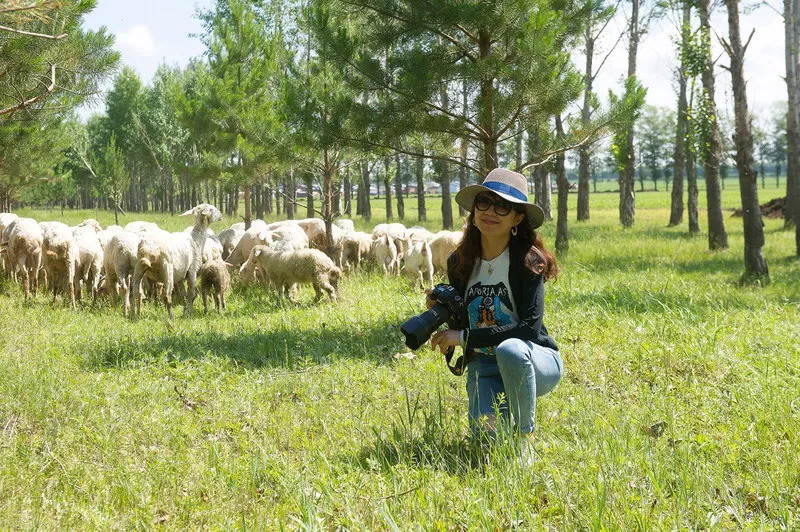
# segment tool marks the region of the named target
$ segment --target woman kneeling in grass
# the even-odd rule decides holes
[[[557,346],[549,336],[543,323],[544,303],[544,282],[557,276],[558,271],[554,255],[545,248],[536,230],[544,220],[543,209],[527,201],[527,180],[522,174],[503,169],[495,169],[489,173],[482,184],[465,187],[456,196],[456,202],[470,212],[464,237],[448,261],[449,282],[465,300],[469,323],[449,323],[450,329],[436,333],[431,340],[433,348],[439,347],[444,354],[451,346],[461,346],[465,354],[457,364],[467,364],[467,385],[470,425],[476,434],[487,433],[492,438],[497,430],[497,412],[506,420],[513,415],[523,455],[531,457],[536,398],[552,390],[561,378],[563,366]],[[429,308],[436,303],[428,297],[425,302]]]

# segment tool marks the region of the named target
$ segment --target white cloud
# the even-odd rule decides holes
[[[125,51],[131,51],[138,54],[150,56],[154,54],[156,49],[155,41],[149,28],[146,26],[139,24],[131,27],[127,30],[117,35],[117,44]]]

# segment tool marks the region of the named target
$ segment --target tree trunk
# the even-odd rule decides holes
[[[797,175],[800,171],[800,118],[798,118],[800,111],[800,76],[797,63],[798,55],[797,28],[800,23],[797,19],[800,14],[797,0],[784,0],[785,48],[785,56],[786,80],[788,96],[787,115],[787,154],[786,177],[786,198],[784,222],[784,227],[789,228],[794,225],[795,215],[800,209],[800,204],[796,204],[794,189],[796,184],[800,187],[800,180]],[[781,174],[778,169],[777,174]]]
[[[244,183],[244,199],[245,215],[244,219],[245,225],[245,230],[248,230],[250,228],[252,220],[251,205],[251,194],[250,187],[249,183]]]
[[[362,166],[361,184],[359,187],[359,192],[363,195],[361,196],[362,206],[361,213],[364,219],[368,221],[371,220],[370,186],[369,165],[367,161],[363,161]]]
[[[427,220],[426,213],[424,182],[424,158],[421,156],[416,156],[416,171],[418,208],[418,220],[423,221]],[[424,149],[420,151],[424,151]]]
[[[764,243],[763,225],[758,196],[758,186],[753,153],[753,143],[746,91],[746,85],[743,67],[745,50],[742,45],[739,25],[738,0],[726,0],[728,10],[730,70],[734,95],[736,162],[738,172],[742,205],[744,233],[744,256],[746,276],[753,278],[768,277],[768,268],[762,250]]]
[[[326,233],[326,252],[329,257],[335,258],[335,245],[333,237],[332,226],[333,219],[332,212],[332,181],[333,165],[330,159],[330,155],[327,147],[323,149],[323,166],[324,170],[323,175],[322,200],[323,204],[322,207],[323,219],[325,223]]]
[[[679,82],[678,103],[675,144],[674,150],[673,181],[673,187],[671,195],[671,209],[668,227],[681,225],[684,207],[683,195],[686,160],[685,147],[686,147],[687,113],[688,108],[686,91],[687,87],[687,72],[685,61],[682,60],[678,72]],[[683,18],[681,34],[682,42],[684,45],[691,35],[691,4],[688,0],[684,0],[683,9]]]
[[[557,217],[556,240],[555,246],[557,253],[562,254],[566,253],[569,249],[568,228],[568,203],[569,185],[566,174],[565,163],[565,153],[562,152],[556,156],[555,166],[558,196]],[[562,137],[564,133],[560,114],[555,116],[556,131],[559,137]]]
[[[466,137],[462,137],[460,140],[459,151],[460,162],[462,163],[459,169],[459,186],[461,190],[467,186],[468,170],[466,167],[467,154],[468,150],[468,141]],[[466,117],[468,113],[468,88],[466,78],[466,76],[462,82],[462,116]],[[459,216],[464,217],[468,216],[468,211],[459,205]]]
[[[706,58],[707,62],[702,75],[702,80],[709,113],[709,119],[708,130],[711,137],[706,140],[707,146],[703,159],[705,172],[708,218],[708,241],[710,250],[727,249],[728,243],[721,203],[720,177],[719,166],[723,156],[721,146],[718,124],[716,120],[715,89],[715,80],[712,62],[709,49]],[[709,18],[709,0],[700,0],[699,5],[699,11],[702,31],[707,35],[711,34]]]
[[[450,186],[450,166],[448,161],[442,161],[440,179],[442,195],[441,211],[443,222],[443,229],[451,229],[453,226],[453,216],[451,195]],[[444,89],[440,91],[440,98],[443,109],[450,110],[448,91]],[[517,139],[517,162],[518,168],[521,164],[521,134]]]
[[[577,221],[586,221],[590,220],[589,195],[590,171],[590,153],[588,145],[582,145],[579,149],[577,216]],[[583,104],[581,112],[581,121],[584,127],[588,128],[591,116],[591,101],[593,77],[593,60],[595,40],[591,34],[592,27],[590,23],[585,30],[586,56],[586,63],[584,79],[585,84]]]
[[[291,220],[295,219],[297,210],[296,201],[296,183],[294,171],[294,168],[290,168],[289,175],[288,175],[284,189],[284,193],[288,196],[287,207],[287,218]]]
[[[395,162],[396,166],[395,173],[395,193],[397,204],[398,219],[403,220],[404,218],[404,200],[402,192],[402,184],[401,179],[402,175],[401,166],[401,162],[399,154],[395,154]]]
[[[385,204],[387,221],[393,219],[392,204],[391,188],[392,180],[390,169],[391,169],[391,160],[389,157],[385,157],[384,160],[385,174],[384,178],[385,192]]]
[[[479,96],[478,121],[482,129],[483,159],[482,171],[484,175],[498,166],[497,145],[497,138],[495,134],[494,99],[494,79],[489,76],[484,76],[479,83]],[[478,40],[479,56],[482,61],[487,61],[491,53],[492,39],[487,29],[483,28],[478,31]]]
[[[306,201],[306,217],[311,218],[315,216],[314,205],[313,182],[313,175],[309,172],[305,172],[304,176],[304,180],[307,192]]]
[[[350,165],[345,169],[344,186],[344,214],[349,217],[352,216],[352,207],[351,203],[352,197],[352,184],[350,178]]]
[[[700,232],[699,224],[698,205],[698,193],[696,164],[695,153],[692,145],[687,144],[686,157],[686,168],[688,192],[687,199],[687,208],[689,231],[692,235]]]
[[[633,226],[635,221],[635,195],[636,161],[634,149],[634,134],[635,122],[631,120],[627,134],[627,158],[624,169],[620,177],[620,200],[619,211],[621,224],[627,228]],[[640,0],[631,0],[632,8],[628,34],[629,39],[628,60],[628,79],[636,75],[636,62],[640,37],[639,22],[639,14]]]

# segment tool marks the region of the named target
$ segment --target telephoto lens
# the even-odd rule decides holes
[[[452,315],[458,320],[463,320],[465,313],[463,301],[453,286],[446,284],[437,284],[431,292],[430,298],[436,301],[435,305],[421,314],[413,317],[403,323],[400,328],[405,337],[405,343],[410,349],[415,350],[422,346],[441,325],[447,323]]]
[[[417,316],[412,317],[403,323],[400,328],[405,337],[405,343],[410,349],[415,350],[422,346],[442,324],[446,323],[450,316],[450,310],[445,304],[437,303],[430,309]]]

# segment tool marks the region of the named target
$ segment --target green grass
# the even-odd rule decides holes
[[[0,529],[197,529],[201,528],[398,530],[421,529],[798,529],[800,522],[800,262],[794,256],[794,236],[777,220],[767,220],[765,253],[772,277],[769,286],[738,286],[744,263],[741,219],[726,218],[731,248],[709,254],[705,235],[689,236],[685,227],[667,228],[668,192],[637,194],[637,224],[631,231],[619,228],[615,193],[592,195],[592,222],[577,224],[570,215],[570,255],[560,258],[561,278],[547,287],[546,325],[560,345],[567,373],[557,388],[537,403],[537,467],[523,471],[511,464],[507,444],[486,452],[467,439],[465,379],[453,377],[426,346],[411,360],[393,356],[405,352],[397,324],[423,309],[422,298],[405,279],[384,278],[369,270],[342,280],[340,304],[313,304],[313,290],[304,287],[295,305],[258,290],[242,293],[237,282],[229,296],[229,313],[165,320],[165,309],[146,306],[141,320],[132,323],[104,302],[83,305],[76,313],[44,296],[24,303],[20,288],[4,279],[0,286]],[[154,220],[170,230],[184,229],[187,219],[129,215],[122,223],[138,218]],[[112,213],[67,212],[63,219],[70,224],[90,216],[112,224]],[[427,227],[439,228],[438,199],[431,198]],[[726,210],[737,205],[739,192],[729,185],[723,196]],[[39,220],[60,218],[59,212],[21,211]],[[374,201],[372,224],[381,222],[383,199]],[[554,242],[554,223],[542,228],[547,243]],[[761,193],[762,203],[783,193],[769,188]]]

